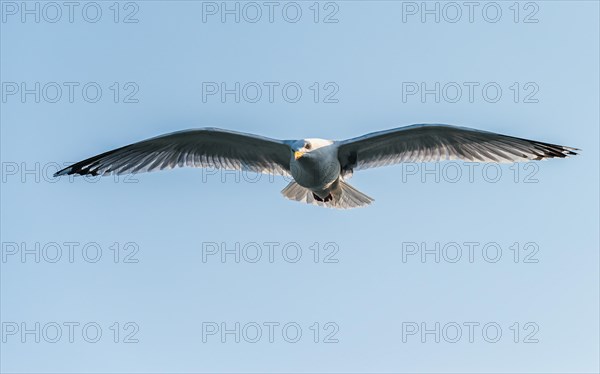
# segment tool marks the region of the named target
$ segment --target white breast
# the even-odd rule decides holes
[[[327,187],[339,177],[340,169],[340,164],[337,155],[337,148],[331,144],[311,151],[301,158],[297,160],[292,157],[290,165],[291,173],[297,183],[302,186],[314,190],[322,190]]]

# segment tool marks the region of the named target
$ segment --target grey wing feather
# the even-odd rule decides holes
[[[359,137],[338,142],[338,156],[344,172],[349,172],[353,169],[358,170],[405,162],[424,162],[448,160],[463,160],[481,162],[513,162],[533,160],[540,160],[548,158],[563,158],[577,154],[575,148],[518,138],[495,133],[447,125],[424,124],[408,126],[369,134]]]
[[[289,164],[291,157],[291,149],[285,142],[249,134],[213,128],[201,128],[203,129],[188,130],[167,134],[129,145],[95,156],[72,165],[56,173],[55,176],[75,174],[84,175],[88,174],[93,175],[122,174],[147,172],[185,166],[194,167],[210,167],[237,170],[246,170],[262,173],[289,175]]]

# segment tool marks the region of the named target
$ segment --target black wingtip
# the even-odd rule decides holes
[[[71,171],[71,167],[67,167],[54,173],[53,177],[57,178],[58,177],[65,175],[67,175],[71,174],[70,169]]]
[[[565,156],[566,157],[575,156],[580,154],[582,150],[578,148],[570,147],[563,147],[563,153]]]

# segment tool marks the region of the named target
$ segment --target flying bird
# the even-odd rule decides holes
[[[326,207],[342,209],[361,207],[371,204],[374,200],[345,182],[354,171],[406,162],[431,162],[447,160],[462,160],[474,162],[514,162],[568,157],[576,154],[579,149],[456,126],[435,124],[420,124],[372,133],[351,139],[339,141],[314,138],[295,140],[278,140],[250,134],[215,128],[204,128],[181,131],[156,137],[109,151],[74,164],[57,172],[54,177],[74,174],[87,175],[131,174],[186,166],[199,168],[210,167],[290,176],[294,179],[280,192],[288,199]]]

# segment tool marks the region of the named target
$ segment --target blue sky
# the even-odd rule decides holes
[[[478,2],[471,8],[459,4],[378,1],[240,3],[165,1],[75,3],[72,8],[55,3],[2,1],[1,60],[2,259],[1,268],[2,372],[599,372],[598,140],[599,104],[599,9],[596,1]],[[328,210],[285,200],[279,192],[288,183],[284,178],[186,169],[114,179],[51,178],[58,167],[141,139],[188,128],[214,126],[284,139],[311,137],[341,139],[414,123],[448,123],[581,148],[583,154],[573,158],[499,167],[458,163],[403,165],[354,173],[351,184],[376,199],[372,207],[348,211]]]

